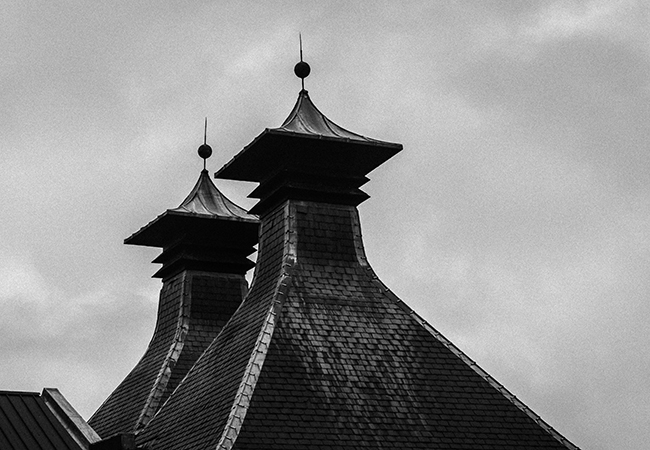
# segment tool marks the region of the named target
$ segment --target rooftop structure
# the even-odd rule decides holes
[[[216,187],[204,168],[193,190],[178,207],[168,210],[125,240],[126,244],[161,247],[163,252],[152,262],[162,264],[162,268],[155,273],[154,277],[163,278],[156,327],[150,343],[141,360],[88,421],[103,439],[121,433],[132,433],[144,427],[187,373],[197,359],[219,333],[240,304],[248,289],[245,273],[255,265],[247,258],[254,250],[258,237],[258,219],[226,198]],[[204,161],[212,152],[205,143],[198,150]]]
[[[216,177],[259,182],[251,196],[260,199],[252,211],[260,215],[260,248],[252,286],[243,303],[160,409],[137,436],[137,443],[150,450],[175,449],[398,449],[462,449],[572,449],[576,448],[471,360],[388,289],[371,269],[364,251],[357,205],[369,197],[359,189],[368,180],[367,174],[401,150],[402,145],[371,139],[345,130],[320,113],[303,88],[292,111],[281,127],[265,130],[218,172]],[[297,74],[303,78],[310,70],[296,67]]]
[[[0,449],[7,450],[88,450],[91,444],[100,440],[99,436],[93,430],[72,407],[57,389],[47,388],[40,393],[34,392],[0,391]]]

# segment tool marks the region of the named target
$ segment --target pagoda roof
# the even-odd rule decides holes
[[[338,140],[340,139],[380,145],[397,145],[386,142],[366,137],[348,130],[336,124],[324,115],[314,104],[311,100],[306,90],[302,90],[292,111],[281,126],[270,130],[276,132],[293,134],[294,133]]]
[[[168,244],[177,239],[179,233],[185,233],[190,222],[196,224],[198,220],[216,220],[230,222],[243,222],[257,225],[258,218],[237,205],[222,194],[210,179],[208,171],[204,169],[191,192],[177,208],[169,209],[150,222],[125,240],[126,244],[160,247]]]
[[[315,106],[306,90],[301,90],[294,108],[280,127],[266,129],[228,163],[215,174],[217,178],[259,182],[282,170],[299,170],[338,175],[362,176],[368,173],[403,149],[401,144],[373,139],[347,130],[330,120]]]
[[[171,213],[204,216],[210,218],[216,218],[229,220],[248,221],[252,221],[257,222],[257,217],[250,214],[244,209],[235,204],[222,194],[210,179],[209,175],[207,170],[203,170],[195,186],[185,200],[176,208],[167,211]]]

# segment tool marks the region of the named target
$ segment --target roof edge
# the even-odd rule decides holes
[[[296,233],[286,233],[281,276],[275,288],[274,298],[247,365],[233,405],[219,441],[216,447],[217,450],[231,450],[238,436],[244,421],[258,379],[261,373],[265,358],[269,348],[275,327],[276,319],[282,311],[282,307],[291,287],[293,271],[297,258],[297,238]],[[294,229],[295,223],[295,214],[285,214],[287,229]],[[285,209],[291,208],[290,203],[286,203]]]
[[[160,402],[166,390],[174,368],[180,356],[184,346],[186,338],[190,328],[190,306],[189,302],[190,298],[187,291],[188,287],[188,283],[187,272],[182,274],[181,283],[181,303],[176,325],[176,333],[156,377],[134,427],[136,432],[145,427],[153,418],[160,409]]]
[[[410,318],[422,327],[495,389],[529,417],[540,427],[568,449],[573,450],[581,450],[544,420],[481,367],[473,360],[431,325],[422,317],[395,294],[381,281],[368,262],[361,238],[359,217],[358,212],[352,216],[354,231],[355,248],[359,264],[368,271],[374,283],[387,298],[408,314]]]
[[[249,144],[245,146],[238,152],[226,163],[219,169],[215,171],[214,178],[221,179],[254,182],[260,182],[255,177],[243,176],[240,174],[235,174],[239,169],[233,169],[233,166],[238,166],[241,159],[249,156],[247,152],[258,145],[264,140],[273,139],[279,137],[287,137],[309,142],[329,142],[342,144],[348,146],[353,146],[359,149],[367,149],[372,148],[381,149],[392,154],[378,164],[380,165],[403,150],[403,144],[378,140],[369,140],[365,141],[341,137],[334,137],[322,135],[301,133],[280,128],[265,128],[262,132],[255,137]]]
[[[277,317],[281,312],[283,299],[276,297],[267,315],[248,362],[235,398],[220,439],[216,447],[217,450],[230,450],[233,446],[243,425],[245,418],[247,412],[269,348],[275,327]]]
[[[70,434],[73,439],[84,449],[88,449],[91,444],[99,441],[102,439],[87,422],[82,417],[56,388],[44,388],[41,395],[46,405],[57,419]]]
[[[403,149],[403,145],[399,143],[370,139],[372,138],[366,138],[369,140],[359,140],[346,137],[338,137],[316,134],[310,134],[287,130],[280,128],[267,128],[260,134],[272,134],[295,137],[304,139],[319,140],[324,140],[336,142],[342,142],[361,146],[384,147]]]
[[[167,217],[173,216],[197,219],[208,221],[214,221],[230,223],[260,224],[258,219],[247,218],[225,217],[188,212],[179,211],[172,209],[168,209],[162,213],[128,237],[124,239],[123,243],[127,245],[135,245],[159,248],[161,245],[147,244],[141,243],[142,236],[159,223],[163,221]]]
[[[540,427],[568,449],[573,450],[580,450],[580,448],[571,442],[546,421],[512,393],[459,348],[438,331],[416,312],[400,299],[376,277],[373,270],[373,275],[375,278],[375,283],[378,284],[388,298],[393,301],[402,309],[409,314],[410,317],[432,335],[462,361],[472,369],[502,395],[530,418]]]

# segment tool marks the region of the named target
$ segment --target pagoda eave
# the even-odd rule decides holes
[[[347,173],[351,176],[358,176],[367,174],[402,150],[401,144],[373,140],[364,141],[353,139],[301,133],[277,129],[266,129],[228,163],[215,173],[215,178],[255,182],[261,182],[271,173],[287,168],[299,170],[307,168],[311,171],[315,168],[322,172],[335,171],[340,174]]]
[[[183,238],[188,237],[195,241],[203,239],[209,242],[216,240],[223,242],[224,235],[238,236],[239,245],[253,245],[257,243],[259,221],[250,219],[229,217],[220,217],[195,213],[188,213],[168,210],[124,240],[124,244],[164,248]]]

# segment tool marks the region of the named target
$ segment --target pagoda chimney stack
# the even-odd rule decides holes
[[[257,217],[248,213],[225,197],[210,180],[208,172],[204,167],[195,186],[185,200],[176,208],[168,210],[125,240],[126,244],[163,248],[162,252],[153,262],[163,265],[153,276],[162,279],[162,283],[155,331],[144,356],[88,421],[103,439],[119,433],[137,432],[146,425],[185,376],[195,362],[219,333],[240,305],[248,290],[245,273],[255,265],[246,257],[253,252],[258,240],[259,221]],[[205,142],[199,148],[199,154],[205,161],[213,151]]]

